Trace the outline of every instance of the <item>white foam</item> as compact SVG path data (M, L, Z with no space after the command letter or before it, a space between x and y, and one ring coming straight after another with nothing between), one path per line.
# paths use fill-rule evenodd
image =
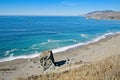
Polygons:
M17 50L18 49L10 49L12 50L8 50L6 51L4 56L6 56L13 52Z
M43 43L40 43L44 45L48 43L46 42L42 42Z
M88 35L86 34L80 34L80 36L84 38L88 38Z
M36 52L35 54L27 55L17 56L15 57L12 53L9 57L1 59L0 58L0 62L11 61L17 59L23 59L34 58L40 55L41 54Z
M55 49L51 50L54 52L52 53L56 53L68 50L69 49L74 48L80 46L85 45L96 42L107 37L108 36L112 36L118 34L120 34L120 32L111 32L107 33L103 35L97 37L89 41L82 43L83 42L72 45L60 48Z
M102 35L91 40L84 43L80 42L82 43L79 43L72 45L60 48L54 49L52 49L53 53L56 53L68 50L69 49L74 48L79 46L86 45L90 43L93 43L105 38L108 36L112 36L118 34L120 34L120 32L109 32L111 33L107 33L103 35ZM1 62L9 61L17 59L22 59L33 58L39 56L41 53L36 52L35 54L29 55L18 56L16 57L12 55L10 57L6 58L0 59L0 63Z
M71 41L75 42L77 41L73 39L61 40L56 40L48 39L48 43L53 42L60 42Z
M40 44L45 45L51 43L60 42L71 41L75 43L77 42L77 41L73 39L63 40L58 40L48 39L47 42L37 43L39 44L34 44L31 46L32 48L42 45Z

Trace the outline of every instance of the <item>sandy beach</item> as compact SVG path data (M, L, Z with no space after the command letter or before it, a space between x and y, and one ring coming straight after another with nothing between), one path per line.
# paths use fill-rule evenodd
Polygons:
M51 70L43 71L40 65L39 59L38 57L31 59L19 59L11 61L3 62L0 63L0 80L15 80L20 77L24 78L34 75L42 75L47 74L52 72L57 73L64 72L62 71L69 70L80 67L84 65L89 65L89 64L104 60L105 59L111 56L115 55L119 55L120 49L120 35L115 35L113 36L109 36L106 38L100 40L100 41L88 44L88 45L81 46L67 50L62 52L56 53L54 54L55 62L66 61L68 59L70 60L68 65L67 63L66 65L66 63L59 65L61 66L56 66L55 68Z

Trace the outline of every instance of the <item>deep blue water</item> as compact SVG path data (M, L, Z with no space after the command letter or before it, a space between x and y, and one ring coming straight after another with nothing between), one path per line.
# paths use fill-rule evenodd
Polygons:
M10 57L9 58L27 55L36 54L49 49L54 49L72 45L80 43L84 43L88 41L90 41L99 36L103 35L107 33L112 33L119 32L120 30L120 21L114 20L103 20L87 19L83 17L79 17L65 16L61 17L63 16L0 16L0 61L1 59Z

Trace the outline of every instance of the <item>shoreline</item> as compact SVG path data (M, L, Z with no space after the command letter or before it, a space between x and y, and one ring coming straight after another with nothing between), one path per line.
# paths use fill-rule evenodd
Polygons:
M108 32L110 33L106 33L97 37L96 37L91 40L85 42L81 42L76 44L71 45L59 48L53 49L52 50L54 54L59 53L72 49L79 47L79 48L83 46L88 45L92 43L98 42L103 39L110 37L114 37L115 35L119 35L120 33L120 32ZM38 53L37 53L29 55L23 55L14 57L13 55L13 57L9 57L1 59L0 58L0 63L14 61L15 60L28 59L32 59L38 57L42 52Z
M55 53L53 52L54 55L62 54L73 50L80 49L81 49L87 46L97 44L101 42L107 41L112 38L118 36L120 36L120 35L119 31L118 33L114 34L111 36L107 36L103 38L99 39L99 40L94 42L94 40L92 43L92 41L89 43L82 45L71 48L67 49L63 51L57 52ZM31 57L27 58L22 58L14 59L9 61L5 61L1 62L0 60L0 64L4 64L5 62L5 64L10 62L11 63L19 63L20 61L20 63L28 60L31 59L33 60L39 57L41 53L38 53L40 54L36 54L38 55L34 57L29 58ZM111 34L110 33L110 35L111 35ZM34 54L33 53L33 55L34 55ZM26 56L27 56L27 55L26 54Z
M96 42L90 43L86 45L80 46L66 50L66 51L59 52L54 54L55 62L60 62L58 61L66 60L68 58L70 59L70 63L73 64L81 62L81 63L82 64L77 66L80 67L81 65L93 63L99 61L100 61L108 57L113 55L120 54L119 52L120 50L120 44L119 42L120 38L120 34L115 34L117 35L107 36L107 37L100 40ZM47 73L46 71L44 72L41 67L38 66L40 66L39 62L39 58L37 57L31 59L32 61L33 62L29 62L29 59L17 59L12 61L0 62L0 77L1 77L6 80L13 80L17 78L18 77L28 77L34 75L42 75ZM64 71L65 70L64 67L66 65L62 65L64 66L57 67L52 71L59 73L60 71ZM1 71L7 68L8 69L15 68L15 70L7 71L7 72L5 71ZM73 66L71 67L75 68L77 67ZM67 68L69 68L68 65Z

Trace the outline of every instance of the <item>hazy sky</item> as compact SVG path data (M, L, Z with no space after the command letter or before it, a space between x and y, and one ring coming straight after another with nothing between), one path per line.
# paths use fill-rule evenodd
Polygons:
M86 13L91 11L100 10L114 10L119 11L120 9L120 0L0 0L0 15L78 15Z

